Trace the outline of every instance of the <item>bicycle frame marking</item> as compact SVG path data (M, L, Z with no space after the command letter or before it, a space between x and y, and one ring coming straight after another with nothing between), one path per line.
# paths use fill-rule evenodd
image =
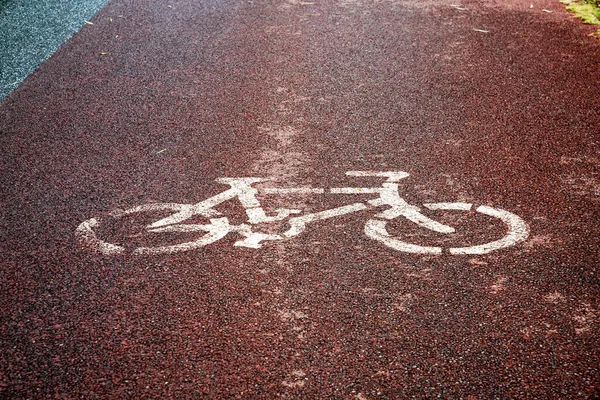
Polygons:
M390 235L386 229L387 222L399 217L405 218L421 227L435 232L447 234L455 232L454 228L431 219L420 212L420 208L409 204L399 195L398 181L409 176L407 172L395 171L384 172L376 171L347 171L347 176L387 178L380 187L344 187L327 189L306 187L294 188L266 188L261 191L266 194L281 195L309 195L330 193L347 195L358 194L375 194L379 196L364 203L355 203L304 215L296 216L302 210L282 208L275 210L276 215L268 216L256 197L258 190L251 185L269 180L255 177L231 178L219 178L215 181L231 186L227 190L195 204L164 203L143 205L124 211L115 211L109 214L116 219L140 212L159 212L169 211L170 215L150 224L146 228L149 233L206 232L201 237L190 242L174 245L151 247L139 247L133 250L133 254L160 254L187 251L202 247L221 239L230 233L236 233L244 237L235 242L234 246L254 248L262 248L262 242L289 239L302 233L310 223L360 211L373 207L388 207L366 222L364 232L367 236L397 251L419 254L443 254L444 248L436 246L423 246L405 242ZM498 219L508 226L508 233L500 239L486 244L446 249L451 255L474 254L484 254L516 244L528 237L528 227L520 217L507 211L486 206L479 206L474 211ZM101 224L101 220L93 218L80 224L75 234L81 243L106 255L115 255L125 252L125 247L104 242L97 237L95 230ZM227 217L223 217L214 207L222 203L236 198L244 208L248 219L246 223L231 225ZM290 227L285 232L278 234L256 232L252 230L252 225L286 220ZM429 203L422 205L430 210L472 211L472 203ZM182 223L195 216L209 217L209 224L188 224Z

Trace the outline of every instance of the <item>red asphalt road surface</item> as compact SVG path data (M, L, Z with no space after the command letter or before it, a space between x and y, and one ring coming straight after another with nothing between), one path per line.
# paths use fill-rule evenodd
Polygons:
M466 1L458 8L449 1L209 0L114 0L0 105L0 261L0 398L328 398L343 399L462 398L593 398L600 395L600 246L600 43L556 1ZM304 233L288 240L266 242L258 249L232 246L241 237L234 233L201 249L169 254L104 256L81 244L74 232L89 218L106 218L109 212L151 203L197 203L228 188L215 180L221 177L272 177L260 187L302 187L379 186L384 179L345 176L351 170L406 171L411 175L400 182L400 193L410 204L459 201L505 209L521 217L529 227L529 238L513 246L482 255L424 255L399 252L365 236L363 229L372 209L310 224ZM389 222L389 232L410 242L440 246L487 242L504 235L503 225L483 215L446 212L457 234L435 234L406 221ZM302 195L261 197L269 213L281 206L313 212L357 201L354 196ZM112 243L139 240L121 233L124 218L97 235ZM243 208L234 202L219 207L233 224L244 222ZM160 245L154 235L148 245Z

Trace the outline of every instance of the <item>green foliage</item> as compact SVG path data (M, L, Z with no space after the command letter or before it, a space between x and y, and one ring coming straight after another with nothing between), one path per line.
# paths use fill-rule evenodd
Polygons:
M600 0L585 0L579 1L565 0L561 0L562 4L566 4L566 9L572 12L586 24L600 24Z

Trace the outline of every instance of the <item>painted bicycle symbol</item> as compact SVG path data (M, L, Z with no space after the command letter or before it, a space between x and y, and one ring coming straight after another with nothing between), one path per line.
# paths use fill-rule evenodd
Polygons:
M399 195L398 181L409 176L406 172L349 171L345 174L352 177L386 178L380 187L344 187L324 189L307 187L289 188L266 188L261 190L261 194L287 196L296 194L307 195L371 195L371 199L302 215L302 210L283 208L277 209L274 215L267 215L258 198L259 190L252 185L269 180L255 177L217 178L216 182L227 185L229 189L196 204L157 203L146 204L122 211L118 210L109 213L109 218L116 221L141 215L158 214L167 215L144 226L141 235L176 234L192 234L193 238L181 243L142 245L131 247L105 242L98 234L107 218L91 218L80 224L76 231L76 237L83 246L107 255L116 255L127 252L140 255L176 253L201 248L219 240L231 233L240 237L233 245L251 248L261 248L264 242L290 239L304 232L310 223L381 207L383 209L367 220L364 226L365 235L397 251L421 254L441 254L445 252L453 255L474 254L484 254L511 246L528 238L528 226L519 216L504 210L483 205L473 208L473 204L461 202L424 203L423 208L436 212L442 211L478 213L491 217L504 225L504 235L490 242L464 247L445 247L413 244L391 235L388 230L390 221L399 218L404 218L421 228L441 234L455 233L455 228L432 219L422 213L419 207L411 205ZM230 219L214 208L236 198L244 209L248 220L240 224L231 224ZM277 222L285 222L285 232L273 233L255 231L259 224L267 224ZM208 223L193 223L199 218L206 219Z

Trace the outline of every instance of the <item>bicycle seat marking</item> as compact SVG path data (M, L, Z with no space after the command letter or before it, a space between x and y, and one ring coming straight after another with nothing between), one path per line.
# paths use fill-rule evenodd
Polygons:
M302 210L282 208L276 210L275 215L267 215L257 197L259 190L252 185L269 179L253 177L229 178L218 178L216 182L227 185L229 189L196 204L160 203L145 204L125 210L118 210L108 213L110 219L117 220L142 214L169 214L145 226L143 234L150 236L160 234L200 234L193 239L182 243L147 246L143 245L130 247L124 245L108 243L98 236L98 230L106 223L105 218L91 218L81 223L76 230L76 236L81 245L88 249L110 256L129 252L140 255L173 253L199 249L232 234L240 237L233 245L256 249L263 247L264 242L290 239L304 232L311 223L344 215L378 208L382 209L365 222L364 235L394 250L417 254L448 254L452 255L483 254L512 246L526 239L529 234L527 225L519 216L504 210L483 205L474 208L473 204L461 202L424 203L423 207L430 211L474 212L495 218L504 225L505 234L496 240L482 244L458 247L427 246L406 242L388 232L388 223L394 219L403 218L424 229L442 234L451 234L457 231L453 227L434 220L422 213L421 208L407 203L399 194L398 182L410 175L401 171L347 171L346 176L357 177L385 178L380 187L359 187L319 188L304 187L292 188L264 188L261 194L282 196L297 195L367 195L372 197L365 202L358 202L302 215ZM217 210L215 206L237 199L245 211L247 221L237 225L231 224L230 219ZM270 233L255 231L256 225L277 222L286 222L286 230L280 233ZM205 218L207 223L192 223L200 217Z

